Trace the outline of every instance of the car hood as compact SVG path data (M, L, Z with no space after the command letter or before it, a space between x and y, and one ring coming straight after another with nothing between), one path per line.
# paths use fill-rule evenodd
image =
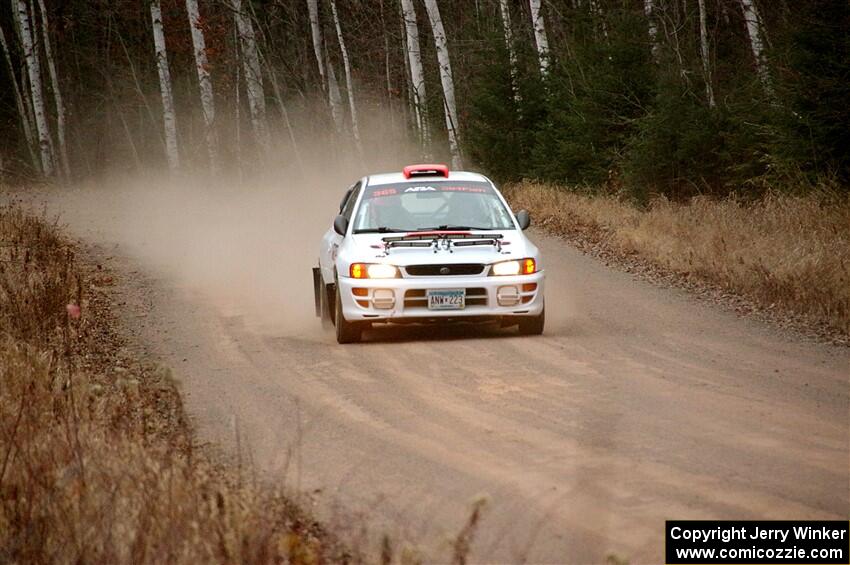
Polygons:
M459 247L452 247L451 251L439 248L435 253L434 247L395 247L384 253L384 238L404 236L406 234L358 234L347 237L340 249L340 258L352 262L385 262L400 266L428 263L453 264L468 263L490 263L502 260L517 259L527 257L536 257L537 249L521 232L514 230L489 230L468 232L472 234L502 234L501 247L490 245Z

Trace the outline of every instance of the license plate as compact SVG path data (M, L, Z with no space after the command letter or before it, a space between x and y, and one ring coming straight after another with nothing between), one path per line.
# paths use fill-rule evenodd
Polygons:
M449 290L427 290L428 308L432 310L449 310L464 309L465 305L465 289L453 289Z

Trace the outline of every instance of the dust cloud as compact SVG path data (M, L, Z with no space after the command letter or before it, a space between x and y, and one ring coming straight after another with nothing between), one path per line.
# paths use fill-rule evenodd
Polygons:
M310 144L302 139L298 159L282 152L277 156L283 165L272 164L236 173L229 169L214 175L204 171L176 176L153 172L110 175L70 189L52 189L47 196L48 208L73 235L115 248L114 255L127 255L148 273L169 278L227 316L240 316L248 327L278 333L302 333L319 327L314 318L311 268L317 264L321 236L332 222L345 189L362 176L371 172L399 170L403 165L419 159L412 145L393 141L391 151L383 147L381 153L362 156L352 149L344 152L338 147L327 147L320 141Z

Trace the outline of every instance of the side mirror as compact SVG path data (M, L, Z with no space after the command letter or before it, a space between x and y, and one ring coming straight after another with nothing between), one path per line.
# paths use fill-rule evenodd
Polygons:
M347 230L349 221L345 216L341 215L337 215L333 223L334 231L338 234L344 237Z
M531 224L531 219L528 211L524 210L520 210L516 215L517 221L521 230L527 229Z

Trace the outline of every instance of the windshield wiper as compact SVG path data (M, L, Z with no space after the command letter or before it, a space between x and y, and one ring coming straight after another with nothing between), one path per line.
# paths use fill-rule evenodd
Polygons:
M454 231L458 230L462 230L466 231L471 230L491 230L496 228L478 227L474 226L448 225L442 225L438 226L417 229L416 231L424 231L447 230Z
M381 227L361 229L354 230L353 234L379 233L399 233L408 231L404 230L382 226Z

